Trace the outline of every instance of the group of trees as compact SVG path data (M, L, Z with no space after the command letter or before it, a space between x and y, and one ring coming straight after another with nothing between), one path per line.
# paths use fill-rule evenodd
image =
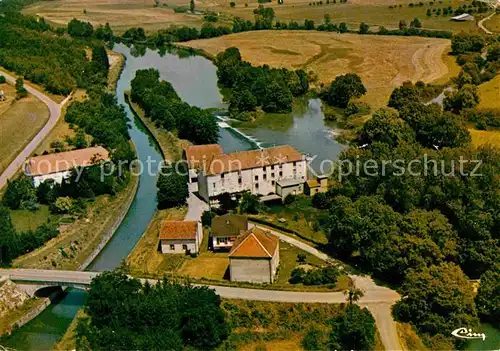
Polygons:
M73 19L68 23L67 30L68 34L74 38L78 38L89 39L93 37L100 40L106 41L110 41L114 39L114 34L108 22L104 25L99 25L95 30L91 23L74 19Z
M227 99L230 104L229 108L231 113L236 116L243 112L254 111L257 107L261 107L265 112L274 112L279 113L290 112L292 107L293 97L305 94L309 88L307 73L302 70L273 69L266 65L258 67L253 66L247 62L242 61L240 53L237 48L230 48L218 54L215 61L218 69L217 72L219 83L230 90Z
M178 136L183 139L186 139L196 144L211 144L217 142L219 135L218 125L213 114L206 110L191 106L180 99L169 82L165 81L160 81L158 69L145 69L137 71L135 76L131 83L131 99L143 109L146 115L157 125L169 131L177 131Z
M322 94L322 97L328 104L342 108L346 108L349 102L353 99L357 99L364 95L367 91L360 78L356 73L347 73L347 74L338 76L331 83L327 91Z
M196 287L186 284L170 283L166 279L154 285L143 284L138 280L116 272L106 272L101 274L92 281L84 309L87 317L79 320L76 329L76 341L78 349L148 349L179 350L187 348L200 349L214 349L228 337L231 329L226 321L224 312L220 306L220 297L206 287Z
M441 334L447 336L458 325L474 325L478 320L471 287L466 278L492 277L496 277L495 264L500 253L499 237L500 229L500 189L496 178L500 172L500 151L492 147L473 148L470 144L470 135L461 116L441 109L437 104L426 105L424 97L430 90L424 86L407 82L393 91L389 103L393 109L377 110L359 131L359 142L364 148L352 147L342 153L335 176L341 181L330 188L327 194L318 194L312 199L315 206L329 209L329 218L326 226L331 250L340 257L357 260L362 267L379 277L396 284L402 284L401 291L405 298L395 307L395 314L402 320L412 322L420 332L430 336ZM485 289L482 303L487 307L492 307L486 301L495 289L491 285ZM479 163L479 176L474 176L473 171ZM438 285L439 296L435 296L434 284ZM486 314L491 319L497 312ZM358 169L348 168L360 164Z

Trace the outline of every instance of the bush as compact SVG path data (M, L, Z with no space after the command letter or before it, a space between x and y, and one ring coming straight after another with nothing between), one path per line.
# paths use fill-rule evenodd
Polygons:
M201 220L203 226L207 226L207 227L211 226L212 220L216 215L217 214L213 211L211 210L207 210L202 213Z
M2 75L0 75L0 84L2 84L6 83L6 77Z
M296 198L296 196L297 195L289 194L285 197L284 202L285 205L289 205L295 202Z
M314 194L314 195L312 199L312 206L319 209L327 209L330 205L330 198L326 193L322 193L321 192Z
M234 8L236 5L234 1L231 1L230 3L230 7Z
M291 278L289 279L289 283L294 284L302 283L305 285L320 285L335 284L340 273L336 267L331 265L318 269L314 269L307 271L301 268L294 269L291 273Z
M344 111L345 116L349 116L357 114L366 114L370 112L370 106L367 104L363 102L359 101L350 101Z
M305 263L306 261L306 254L302 252L301 252L297 254L297 258L296 261L300 263Z

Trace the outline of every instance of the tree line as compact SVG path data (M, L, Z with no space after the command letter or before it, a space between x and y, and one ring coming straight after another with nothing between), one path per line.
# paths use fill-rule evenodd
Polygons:
M232 115L237 116L243 113L253 111L259 107L265 112L282 113L290 112L292 107L293 97L305 94L309 88L309 83L307 73L302 70L290 70L283 68L279 69L271 68L267 65L255 67L249 63L242 60L241 55L238 49L233 47L228 49L223 52L218 54L215 60L219 84L229 89L226 98L230 105L229 109Z
M180 99L171 84L166 81L160 81L159 71L152 68L150 69L138 70L134 78L131 82L131 99L143 109L147 117L151 119L156 125L163 128L168 131L172 131L176 132L179 138L186 139L196 144L209 144L217 142L219 135L218 125L214 116L210 112L188 104Z

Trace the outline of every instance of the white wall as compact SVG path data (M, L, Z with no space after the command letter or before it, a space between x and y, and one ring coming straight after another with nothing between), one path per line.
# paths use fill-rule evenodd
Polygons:
M252 259L230 258L230 280L233 281L249 282L258 283L271 283L270 276L270 259Z
M292 162L279 165L261 167L244 170L240 172L234 172L226 173L222 176L221 174L206 176L200 174L199 179L199 194L206 200L210 197L216 196L226 192L230 193L234 193L246 191L250 191L252 194L265 195L276 192L276 181L283 179L288 179L307 180L307 171L306 160L297 161L295 167ZM241 173L241 182L239 181Z
M44 175L32 176L34 186L37 187L46 180L50 179L54 180L55 183L62 183L63 179L66 179L70 177L71 171L63 171L65 172L60 172L48 174Z
M196 242L193 238L193 240L170 240L162 239L161 242L161 249L162 253L186 253L186 249L183 249L183 245L187 245L187 250L189 250L193 253L197 252L197 247ZM173 249L170 248L170 245L174 245Z

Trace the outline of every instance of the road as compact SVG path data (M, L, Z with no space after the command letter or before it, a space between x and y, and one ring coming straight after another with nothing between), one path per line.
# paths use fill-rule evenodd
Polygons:
M40 143L44 140L60 118L62 106L69 100L70 96L68 96L60 105L41 92L25 84L24 86L28 92L36 97L48 106L50 114L49 120L39 132L8 166L0 176L0 190L7 182L7 180L11 178L18 170L29 156L33 153ZM16 79L15 77L0 70L0 75L4 75L9 83L14 84Z

